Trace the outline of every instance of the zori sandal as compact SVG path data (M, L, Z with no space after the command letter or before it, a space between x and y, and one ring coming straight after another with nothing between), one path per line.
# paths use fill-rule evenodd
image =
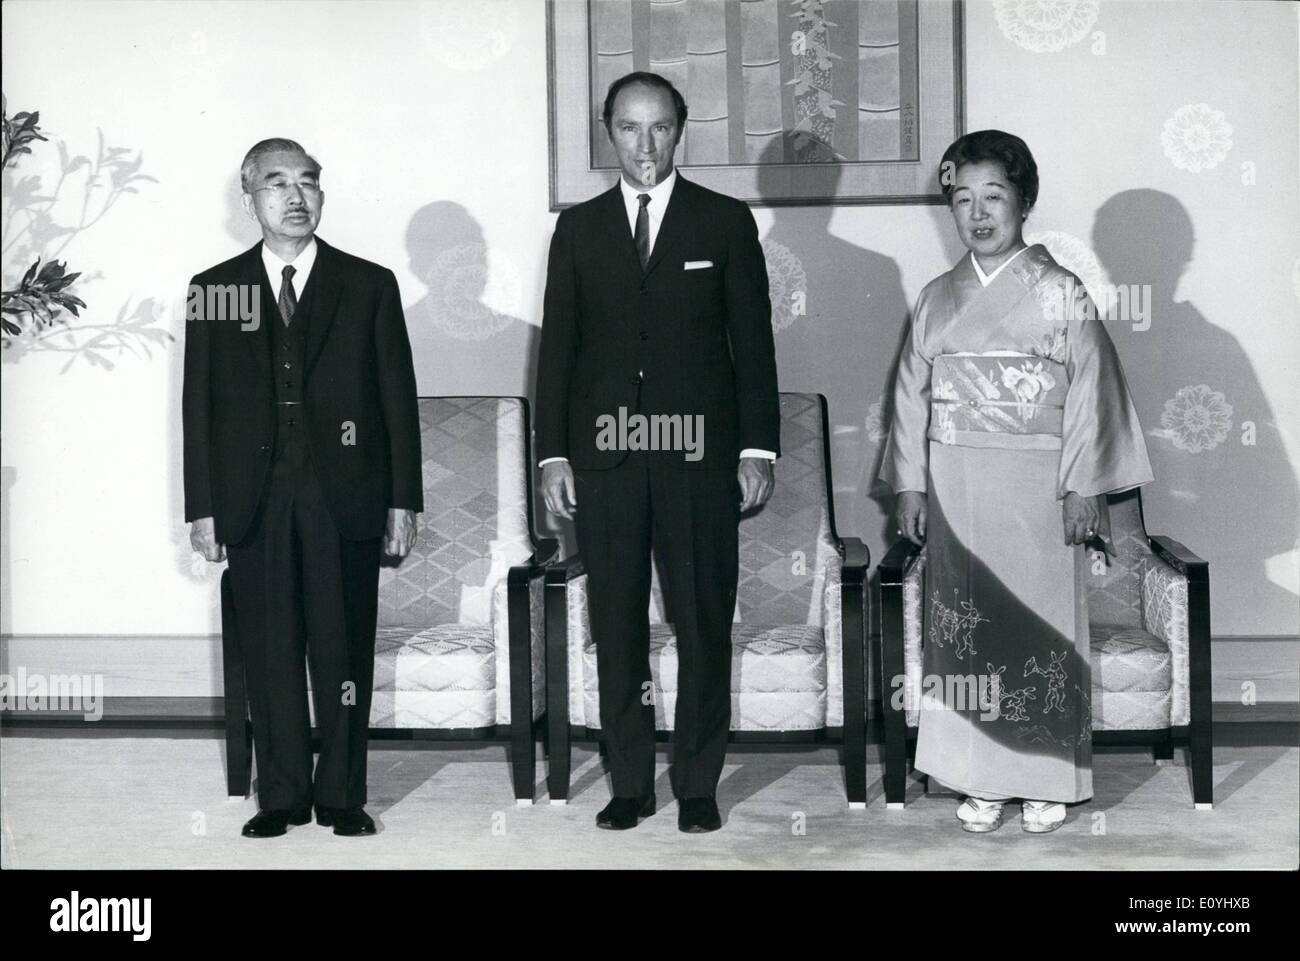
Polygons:
M957 809L957 816L964 831L975 833L986 833L994 831L999 827L1002 821L1004 801L988 801L973 797L965 797Z
M1024 831L1032 833L1048 833L1056 830L1064 823L1066 815L1065 804L1058 802L1027 800L1022 800L1022 827Z

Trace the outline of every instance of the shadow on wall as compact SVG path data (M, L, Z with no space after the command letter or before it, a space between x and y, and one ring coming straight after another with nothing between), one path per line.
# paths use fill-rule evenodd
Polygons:
M541 329L516 316L502 312L487 303L519 305L522 295L519 271L502 256L489 257L482 227L462 205L449 201L435 201L417 210L406 229L406 241L410 270L428 290L424 297L406 306L405 311L421 392L442 395L504 395L532 397L535 384L536 347Z
M845 240L830 231L834 208L830 203L815 206L774 208L772 226L763 240L771 293L780 389L825 393L829 408L837 530L842 534L863 537L877 558L890 540L887 518L880 516L892 507L892 492L875 480L889 423L889 399L898 357L907 334L909 313L898 266L893 259ZM789 167L777 164L786 153L782 139L774 139L764 153L758 176L758 191L765 198L785 195ZM836 164L820 164L827 177L827 195L833 195L843 168Z
M238 170L229 176L225 186L226 215L223 225L229 236L239 243L241 252L262 240L261 230L256 221L248 216L242 205L242 197L243 191Z
M137 194L156 178L142 172L143 155L123 147L108 146L99 130L96 156L72 154L65 141L56 139L44 149L57 150L60 168L53 185L23 167L23 157L10 158L2 173L2 193L6 200L3 222L3 278L6 295L22 293L29 306L35 290L19 279L41 265L34 287L56 290L44 276L53 262L61 261L75 281L64 292L84 301L79 316L56 306L51 320L39 320L49 305L28 310L20 317L8 315L5 322L17 321L23 332L12 335L7 328L0 357L9 364L30 353L53 352L67 357L58 373L64 374L79 360L105 371L115 369L115 359L127 354L146 359L153 358L153 348L165 349L171 335L157 323L164 317L167 306L153 298L127 299L113 314L93 292L93 285L105 275L78 259L77 251L67 251L84 233L97 226L128 194Z
M1174 300L1180 278L1193 258L1195 235L1189 214L1175 197L1152 189L1134 189L1114 195L1096 212L1091 244L1114 285L1151 285L1149 330L1142 321L1115 317L1106 324L1119 352L1146 436L1155 477L1145 501L1151 531L1168 528L1211 562L1217 595L1233 597L1238 609L1231 621L1265 625L1250 632L1283 633L1295 630L1296 594L1269 579L1266 560L1296 549L1298 484L1271 408L1247 355L1234 335L1210 322L1191 302ZM1280 318L1255 317L1257 323L1270 326ZM1215 611L1230 611L1230 606L1218 604Z

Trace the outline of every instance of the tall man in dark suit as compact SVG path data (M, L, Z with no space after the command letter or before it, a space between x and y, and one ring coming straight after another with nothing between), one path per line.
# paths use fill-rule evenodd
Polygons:
M194 548L214 563L228 556L237 631L245 665L258 773L259 813L242 828L250 838L283 835L288 824L306 824L315 802L317 821L341 835L373 834L376 827L366 811L366 749L372 693L380 551L405 557L415 541L415 514L422 509L420 434L412 359L395 277L390 270L335 249L315 236L323 205L319 164L294 141L273 138L251 147L241 167L244 210L262 226L261 244L196 276L191 283L185 350L183 400L185 509ZM322 748L314 779L304 660L309 658Z
M665 578L666 600L678 643L678 692L674 728L673 780L682 831L711 831L722 825L715 798L730 726L731 627L736 600L739 514L766 502L773 490L772 463L779 451L779 404L765 262L752 215L744 203L700 187L674 171L674 152L688 116L684 99L668 81L652 73L633 73L611 84L602 115L623 173L613 189L559 214L550 250L537 388L537 443L548 510L575 521L578 545L587 571L591 628L597 652L601 723L612 778L613 800L597 816L598 826L626 830L653 813L654 717L651 690L648 613L652 548Z

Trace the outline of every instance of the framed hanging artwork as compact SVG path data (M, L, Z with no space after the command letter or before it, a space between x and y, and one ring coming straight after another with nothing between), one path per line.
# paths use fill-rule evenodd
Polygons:
M550 197L553 210L586 200L610 186L618 174L617 161L601 120L604 96L612 80L632 71L651 71L665 76L683 93L690 114L677 151L677 165L691 180L757 205L866 204L941 204L937 167L944 149L964 131L962 5L948 0L548 0L548 71L550 107Z

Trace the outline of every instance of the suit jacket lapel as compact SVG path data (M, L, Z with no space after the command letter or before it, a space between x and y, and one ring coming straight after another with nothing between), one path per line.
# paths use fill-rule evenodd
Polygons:
M673 188L648 262L644 274L649 276L684 235L690 212L689 193L694 186L684 179L678 171L677 181Z
M269 389L272 382L270 335L270 324L281 322L277 304L277 288L271 285L262 260L262 243L260 242L244 254L238 270L237 282L260 292L259 321L256 328L239 331L250 353L250 357L260 378Z
M612 189L600 196L604 207L600 219L608 231L607 248L619 260L621 265L639 279L641 270L634 237L630 228L625 204L622 196L620 184L616 182Z
M317 236L318 253L307 283L313 287L309 304L305 375L309 376L324 345L327 336L337 316L341 294L340 259L336 251ZM304 298L307 292L304 288Z

